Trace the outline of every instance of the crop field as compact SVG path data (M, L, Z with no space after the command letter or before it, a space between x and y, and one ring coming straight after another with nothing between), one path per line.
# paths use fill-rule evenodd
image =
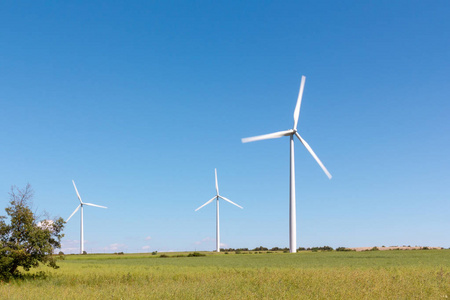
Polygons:
M280 253L260 253L244 254L203 252L207 256L197 257L173 257L184 253L165 253L168 257L146 254L104 255L67 255L64 261L59 261L60 269L42 268L33 272L45 271L45 276L29 276L0 284L0 299L204 299L401 299L448 299L450 295L450 250L420 250L402 251L337 252L314 252L304 251L296 254Z

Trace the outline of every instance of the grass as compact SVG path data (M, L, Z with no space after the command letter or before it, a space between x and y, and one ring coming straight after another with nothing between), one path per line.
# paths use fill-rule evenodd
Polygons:
M203 252L207 256L201 257L187 257L188 253L159 253L155 255L132 254L120 255L69 255L60 264L61 268L57 270L46 270L46 278L34 278L30 276L23 279L0 284L0 299L101 299L105 298L114 299L246 299L322 299L326 298L339 299L445 299L450 297L450 250L415 250L410 251L333 252L302 252L295 254L274 253L252 254L230 254ZM160 258L160 254L166 254L168 258ZM182 254L186 257L173 257Z

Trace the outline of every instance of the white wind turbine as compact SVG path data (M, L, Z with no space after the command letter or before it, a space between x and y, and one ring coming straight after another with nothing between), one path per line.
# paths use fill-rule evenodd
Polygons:
M295 174L294 151L294 135L297 137L313 157L328 177L331 180L331 175L306 141L301 137L297 131L297 127L301 103L305 82L305 76L302 76L299 94L294 113L294 125L292 129L248 138L243 138L242 141L244 143L268 139L279 138L283 136L290 136L290 216L290 253L296 253L296 208L295 185Z
M84 205L97 207L104 208L106 209L107 207L102 206L94 204L82 202L81 198L75 184L73 180L72 179L73 185L74 187L78 197L80 204L75 210L69 217L66 221L67 223L75 213L81 208L81 212L80 210L81 216L81 223L80 250L80 254L83 254L84 250L84 240L83 221L83 207Z
M216 251L220 253L220 240L219 221L219 198L220 198L242 209L244 208L242 207L228 199L220 195L219 194L218 184L217 175L217 171L215 168L215 180L216 192L216 196L215 196L204 204L195 210L196 211L207 205L213 201L215 198L216 200Z

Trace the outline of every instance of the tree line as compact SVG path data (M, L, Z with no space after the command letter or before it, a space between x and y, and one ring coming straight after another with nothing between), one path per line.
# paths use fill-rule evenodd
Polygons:
M275 247L269 248L261 246L252 249L246 248L221 248L220 251L225 252L234 252L253 251L257 252L262 251L282 251L284 252L289 251L289 247ZM312 252L321 251L354 251L351 249L343 247L339 247L335 249L329 246L322 246L320 247L310 247L306 248L304 247L300 247L296 250L299 251L314 251Z

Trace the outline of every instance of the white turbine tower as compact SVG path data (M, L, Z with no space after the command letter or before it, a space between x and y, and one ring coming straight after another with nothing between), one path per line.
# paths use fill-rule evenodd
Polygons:
M268 139L279 138L283 136L290 136L290 216L290 253L296 253L296 209L295 186L295 174L294 151L294 135L297 137L313 157L328 177L331 180L331 175L306 141L301 137L297 131L297 127L301 103L305 82L305 76L302 76L299 94L294 113L294 125L292 129L248 138L243 138L242 141L244 143Z
M73 180L72 179L73 185L74 187L78 197L80 204L75 210L69 217L66 221L67 223L75 213L81 208L80 215L81 213L81 224L80 243L80 254L83 254L84 250L84 240L83 221L83 207L84 205L97 207L104 208L106 209L107 207L102 206L94 204L82 202L81 198L75 184Z
M220 195L219 194L218 184L217 175L217 171L215 168L215 180L216 192L216 196L215 196L204 204L195 210L196 211L207 205L213 201L215 198L216 200L216 251L220 253L220 240L219 221L219 198L220 198L242 209L244 208L242 207L228 199Z

